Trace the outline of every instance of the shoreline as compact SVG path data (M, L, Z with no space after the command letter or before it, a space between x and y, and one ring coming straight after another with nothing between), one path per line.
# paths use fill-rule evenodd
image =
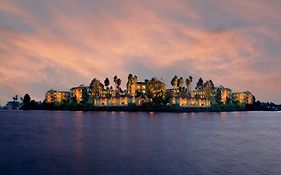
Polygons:
M59 111L95 111L116 112L161 112L166 113L164 112L179 113L184 113L205 112L234 112L253 111L279 111L277 110L271 110L253 109L251 106L247 107L243 107L229 108L224 106L218 107L190 107L168 106L98 106L100 107L94 106L33 106L31 107L25 107L18 109L21 110L38 110Z

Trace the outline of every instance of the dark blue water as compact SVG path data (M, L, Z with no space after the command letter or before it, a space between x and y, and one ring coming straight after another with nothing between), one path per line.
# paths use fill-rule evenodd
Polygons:
M107 174L111 175L118 174L148 174L171 175L195 174L218 175L263 175L281 175L281 112L245 112L223 113L190 113L186 114L166 113L85 112L22 111L0 111L0 175L19 174L37 175L50 174Z

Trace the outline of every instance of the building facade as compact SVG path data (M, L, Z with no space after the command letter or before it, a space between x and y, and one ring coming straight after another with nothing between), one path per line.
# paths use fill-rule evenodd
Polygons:
M77 103L78 103L82 102L83 98L83 88L86 88L87 90L87 94L89 90L89 87L86 86L82 84L83 85L77 86L79 87L74 87L70 89L70 96L73 100L74 98Z
M54 90L50 89L52 90L47 91L45 96L45 100L43 100L47 103L60 103L60 102L69 100L70 96L70 93L65 91L58 91Z
M238 103L243 105L244 104L254 104L254 97L252 93L248 91L244 91L246 92L241 92L233 93L232 98L233 96L233 101L234 103Z

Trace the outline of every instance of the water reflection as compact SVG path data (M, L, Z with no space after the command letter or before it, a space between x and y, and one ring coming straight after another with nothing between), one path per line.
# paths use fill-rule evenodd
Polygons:
M152 117L156 116L155 115L155 112L149 112L149 116Z
M228 113L226 112L220 112L220 113L221 127L224 128L226 127L227 123L227 119Z
M47 143L54 152L58 151L63 149L63 144L62 137L63 137L60 132L62 125L62 123L63 121L61 112L50 112L51 116L55 117L54 118L54 122L53 124L54 128L52 129L51 130L50 134L50 138ZM50 128L52 126L51 124Z
M281 171L281 129L280 125L281 121L280 113L261 112L255 113L159 113L95 112L67 112L45 111L30 111L19 114L10 112L1 113L0 120L0 174L105 174L168 174L206 174L210 175L225 174L242 174L257 175L261 174L279 175Z
M77 158L81 159L83 156L83 146L84 141L83 134L83 112L81 111L76 111L74 114L74 143L73 143L75 150L74 148Z

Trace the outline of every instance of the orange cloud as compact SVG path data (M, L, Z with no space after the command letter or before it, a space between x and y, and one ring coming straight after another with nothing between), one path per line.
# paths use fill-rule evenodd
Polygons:
M204 5L196 1L185 2L181 0L175 1L166 0L161 2L147 1L136 2L128 1L122 1L118 4L114 1L60 1L53 2L49 1L40 2L28 1L24 5L18 1L8 2L0 6L0 17L5 18L7 22L0 23L0 84L1 104L13 95L29 92L38 100L42 100L45 92L51 88L66 90L82 83L88 84L93 77L103 78L110 76L119 75L125 84L128 73L138 74L140 78L149 78L155 75L163 77L168 84L173 75L187 76L192 75L196 78L202 75L204 79L211 79L235 90L252 90L258 98L280 102L281 96L275 93L281 94L275 87L281 87L280 81L272 81L281 78L280 70L274 67L281 63L278 52L272 42L280 44L280 31L274 27L279 16L276 12L279 6L261 2L255 3L240 1L230 1L226 3L222 1L212 1L215 11L206 11ZM227 23L223 25L219 22L229 20L242 22L235 27ZM219 21L208 20L214 17L222 17ZM34 10L29 10L33 3L38 3ZM261 9L265 11L262 18L259 13ZM258 17L249 16L247 12L254 14ZM269 41L273 46L267 46ZM275 68L268 71L271 66ZM28 30L22 29L28 26ZM266 19L273 19L267 22ZM275 52L271 52L272 48Z

